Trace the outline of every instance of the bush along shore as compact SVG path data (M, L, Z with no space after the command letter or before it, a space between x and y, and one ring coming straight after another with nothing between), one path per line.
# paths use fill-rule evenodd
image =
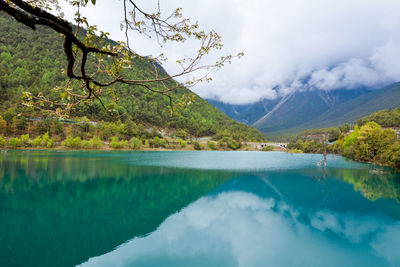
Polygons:
M398 128L385 128L373 121L360 120L358 124L352 127L347 124L337 128L323 129L309 131L300 135L288 145L288 149L308 153L328 153L339 154L350 159L391 167L400 170L400 144Z
M236 151L234 150L259 151L255 148L251 148L244 143L241 143L230 138L223 138L219 140L210 140L211 136L203 139L193 138L195 139L187 139L168 137L161 137L157 134L154 138L146 139L142 139L137 137L133 137L127 140L121 139L117 136L113 136L110 140L102 140L97 134L88 140L78 137L68 136L63 140L55 139L49 136L48 132L38 137L31 137L28 133L17 137L5 137L0 135L0 149L59 149L82 150L215 150L219 150ZM273 151L263 149L262 151Z
M14 116L9 119L5 113L4 117L0 116L0 149L59 149L88 150L257 150L246 145L246 139L230 137L229 132L223 132L214 136L206 137L197 137L189 135L187 131L182 129L159 129L152 127L147 127L141 124L137 124L131 121L123 122L119 121L113 122L94 122L84 117L74 120L61 120L54 118L36 119L34 120L23 117Z

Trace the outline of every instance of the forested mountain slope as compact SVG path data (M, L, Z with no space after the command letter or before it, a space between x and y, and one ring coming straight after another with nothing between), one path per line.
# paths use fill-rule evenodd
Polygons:
M373 91L365 94L341 104L326 112L309 122L298 126L279 131L269 132L269 135L273 137L297 133L310 129L324 128L329 127L336 126L347 123L354 123L359 119L372 113L381 110L391 108L396 108L400 106L400 83L396 83L382 89Z
M3 13L0 14L0 113L4 113L10 108L26 116L39 117L43 114L36 109L30 108L21 105L23 92L28 91L34 94L42 93L55 99L60 96L60 92L52 89L66 82L66 77L61 70L66 67L66 59L63 52L62 37L48 29L39 27L37 31L33 31L17 22ZM229 135L241 140L260 140L264 138L260 132L252 127L236 122L196 95L194 95L194 100L182 108L176 108L172 115L169 105L169 99L141 87L120 85L112 87L109 94L105 95L103 99L106 105L114 110L114 116L110 116L97 101L89 102L80 105L70 116L75 117L86 116L94 121L129 120L146 125L162 128L183 129L195 136L222 135ZM134 66L128 70L130 79L148 77L152 75L150 71L154 66L144 59L136 59ZM188 89L179 89L173 93L173 99L179 103L183 97L190 98L192 94Z
M252 125L268 135L275 132L287 132L286 129L291 129L312 121L320 116L324 113L350 100L351 100L371 91L365 88L361 88L357 90L334 90L330 91L312 90L302 90L290 93L289 95L279 97L272 100L264 99L253 104L239 105L226 104L215 100L208 100L209 102L229 116L237 121Z
M286 96L278 103L274 109L265 115L253 124L257 128L266 133L285 130L301 125L308 122L312 122L322 114L349 100L354 98L364 93L364 90L344 90L326 91L315 90L311 91L298 91Z
M310 129L322 128L340 125L340 124L356 122L360 118L376 111L389 108L395 108L400 106L400 83L396 83L374 91L363 88L356 90L344 90L322 91L318 90L306 91L299 91L274 100L265 100L252 104L242 106L225 104L215 101L209 101L215 106L231 117L239 121L246 123L251 124L262 132L273 139L282 138Z
M370 92L337 106L331 110L323 114L308 125L312 126L317 125L323 127L338 125L344 123L355 122L360 118L368 115L376 111L384 109L400 107L400 83L396 83L382 89Z
M375 122L382 126L383 127L400 127L400 107L396 108L397 109L390 108L386 110L381 110L373 113L358 120L357 123L359 125L364 125L368 123L369 122Z

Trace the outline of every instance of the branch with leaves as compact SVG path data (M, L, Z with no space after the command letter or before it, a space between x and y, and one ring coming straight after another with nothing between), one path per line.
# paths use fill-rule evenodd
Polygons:
M40 26L48 27L64 37L64 51L67 61L65 73L70 80L65 86L56 87L56 90L64 90L64 101L51 100L42 95L33 96L30 92L25 94L25 104L34 106L36 102L51 103L51 107L57 106L57 115L66 114L77 105L87 100L96 99L107 109L101 98L103 91L113 85L118 83L144 87L149 90L169 98L171 107L173 106L172 92L181 87L190 87L202 82L211 80L210 73L230 62L235 57L242 57L243 53L221 57L219 61L212 64L201 65L202 59L212 51L222 49L221 36L214 31L206 32L199 29L198 23L191 23L189 18L183 18L182 11L179 7L166 17L162 17L159 2L157 12L151 13L144 11L133 0L123 0L124 15L121 26L125 34L125 42L111 42L107 39L110 34L98 30L97 25L90 25L87 19L82 14L81 9L88 5L88 0L69 0L68 4L76 9L74 20L75 26L63 18L62 8L57 0L0 0L0 10L6 13L19 22L35 30ZM199 46L193 57L186 57L175 61L180 67L180 71L174 74L168 74L163 70L162 65L167 59L162 55L155 57L149 56L143 57L134 52L130 45L130 32L135 32L148 36L155 36L160 46L168 42L182 43L190 39L198 40ZM131 68L136 59L144 60L153 65L153 71L149 78L133 79L127 75L125 70ZM179 77L191 75L201 70L203 75L197 78L193 78L183 83L175 82ZM89 69L88 62L95 62L96 68ZM79 82L79 90L73 89L72 85ZM92 5L96 5L96 0L91 0Z

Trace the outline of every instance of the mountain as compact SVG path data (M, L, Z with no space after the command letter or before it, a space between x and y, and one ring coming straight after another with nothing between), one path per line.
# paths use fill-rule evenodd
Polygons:
M279 97L273 100L262 100L256 103L245 105L235 105L227 104L213 100L207 100L212 104L219 109L232 118L240 122L252 125L268 135L275 132L284 132L288 129L294 128L312 121L317 118L322 114L334 108L339 105L369 92L367 89L351 90L343 90L322 91L320 90L309 90L297 91L283 97Z
M385 87L385 88L365 93L355 98L349 100L334 107L323 113L319 116L307 122L283 129L271 130L268 134L268 136L274 139L285 139L286 137L306 130L324 128L341 125L347 123L354 123L359 119L372 113L384 109L400 107L400 83L396 83Z
M278 97L277 99L271 100L264 99L255 103L243 105L237 105L224 103L216 100L212 100L208 99L208 102L216 107L224 113L230 117L234 119L239 122L251 125L264 115L272 110L280 100Z
M400 106L400 83L395 83L382 89L369 92L360 96L343 103L326 112L314 120L301 126L308 129L335 126L345 123L350 123L355 122L359 119L376 111L391 108L395 108Z
M339 90L324 91L320 90L311 90L297 91L275 100L265 100L252 104L242 106L225 104L217 101L208 101L232 118L244 123L251 124L272 139L286 138L286 136L294 134L310 129L322 128L336 126L345 123L351 123L355 122L360 118L376 111L389 108L395 108L400 106L400 83L395 83L381 89L375 90L369 90L365 88L354 90L347 90L343 89Z
M322 114L332 109L336 106L349 100L357 97L365 92L364 90L338 90L328 91L314 90L312 91L296 91L282 98L274 108L253 124L257 128L266 133L280 131L292 128L314 120Z
M115 84L109 88L113 90L105 90L102 99L106 106L114 110L114 117L109 114L98 101L89 101L79 105L70 115L72 118L85 116L94 121L113 121L117 120L130 121L150 127L176 129L182 129L195 136L231 136L237 139L248 140L263 140L264 136L255 128L234 121L209 103L185 88L174 91L172 96L175 103L181 102L183 98L190 99L193 94L195 100L181 108L175 104L175 111L171 114L168 98L139 86L119 85ZM0 12L0 115L9 112L27 117L39 117L43 115L42 111L21 105L23 92L28 91L35 95L41 93L48 96L52 99L61 99L63 90L56 91L52 88L67 84L67 78L61 71L67 64L63 49L63 38L56 33L44 27L38 27L36 32ZM127 77L133 79L151 78L155 67L144 58L136 58L131 69L125 69ZM154 84L156 90L162 88L163 84ZM80 90L79 83L73 85L76 90ZM164 70L159 68L160 76ZM92 64L89 68L95 68Z

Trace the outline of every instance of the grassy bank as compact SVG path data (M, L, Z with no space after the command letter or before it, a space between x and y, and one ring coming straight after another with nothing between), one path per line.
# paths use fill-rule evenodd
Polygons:
M97 135L88 140L70 136L62 140L58 138L51 138L48 133L32 138L27 134L14 137L6 137L0 136L0 149L35 149L40 150L44 149L59 150L100 150L109 151L113 150L130 151L134 150L143 151L191 151L198 150L221 151L273 151L272 146L267 149L259 149L250 146L246 143L237 142L229 138L223 138L217 141L207 138L200 140L185 140L180 138L162 137L156 136L150 139L141 139L133 137L129 140L120 139L116 136L112 137L111 140L103 141Z

